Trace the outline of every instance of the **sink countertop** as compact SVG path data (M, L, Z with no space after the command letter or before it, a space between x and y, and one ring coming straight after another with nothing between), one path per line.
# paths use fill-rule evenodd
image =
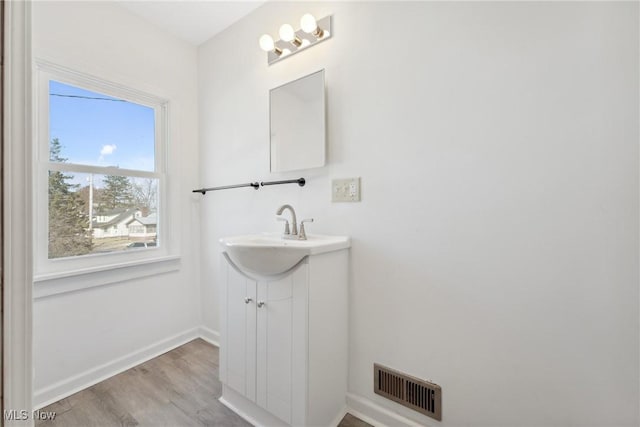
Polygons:
M275 233L259 233L253 234L225 237L220 239L219 242L225 248L231 247L266 248L272 247L277 248L289 248L302 251L309 255L333 251L350 247L351 242L350 237L344 236L339 236L312 234L307 234L307 240L287 239L283 238L281 234Z
M320 254L350 248L351 241L349 237L312 234L307 234L307 240L284 239L281 234L271 233L261 233L220 238L219 242L230 260L239 268L250 273L266 276L278 275L286 272L294 267L306 256Z

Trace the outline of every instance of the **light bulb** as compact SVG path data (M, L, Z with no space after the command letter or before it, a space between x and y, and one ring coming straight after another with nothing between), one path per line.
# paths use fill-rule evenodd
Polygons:
M288 24L284 24L280 27L279 34L281 39L285 41L290 42L294 40L295 36L295 32L292 26Z
M317 28L318 28L317 23L313 15L312 15L308 13L304 15L303 15L300 21L300 24L303 31L307 33L311 33L315 32Z
M266 34L265 34L261 36L259 40L259 44L262 50L267 51L265 52L273 51L275 47L273 39L270 35Z

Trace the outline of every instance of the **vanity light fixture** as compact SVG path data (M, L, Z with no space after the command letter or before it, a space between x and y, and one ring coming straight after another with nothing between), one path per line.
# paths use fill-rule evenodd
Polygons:
M303 15L300 21L300 25L302 30L307 33L312 34L317 38L322 38L324 35L324 31L318 26L314 16L308 13Z
M301 40L296 34L292 26L288 24L285 24L280 27L279 33L281 40L292 43L294 46L299 47L303 44Z
M265 51L273 54L279 57L283 54L283 50L275 45L273 38L269 34L265 34L260 37L259 42L261 49Z
M317 21L312 14L308 14L303 15L300 21L301 28L296 31L292 25L284 24L280 27L279 32L280 40L274 41L270 35L266 34L260 37L259 43L262 50L266 51L268 63L270 65L278 61L316 44L326 40L332 36L332 23L331 16L327 16Z

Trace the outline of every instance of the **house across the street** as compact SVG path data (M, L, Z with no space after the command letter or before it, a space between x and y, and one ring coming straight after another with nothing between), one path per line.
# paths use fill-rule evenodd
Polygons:
M97 239L117 237L126 237L132 240L153 240L156 238L157 216L155 212L153 212L147 216L143 216L143 211L137 208L118 208L98 214L94 218L92 224L93 234L93 238Z
M137 215L127 223L129 234L129 239L133 241L146 241L155 240L157 227L157 216L155 212L145 217L141 215Z

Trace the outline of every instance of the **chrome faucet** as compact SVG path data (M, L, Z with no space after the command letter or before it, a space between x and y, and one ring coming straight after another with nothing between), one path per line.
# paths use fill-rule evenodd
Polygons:
M313 218L303 219L300 223L299 233L298 231L297 222L295 211L291 205L285 204L278 209L276 213L278 216L275 218L279 221L285 221L285 227L283 235L283 238L290 239L307 240L304 224L306 222L314 222ZM290 210L292 218L292 227L290 232L289 221L285 218L280 216L286 209Z
M314 219L312 218L308 218L310 219L303 219L300 223L300 227L298 237L301 240L307 240L307 238L304 225L305 222L314 222Z
M295 212L292 206L288 204L284 204L286 205L283 205L277 210L276 215L281 215L284 211L285 209L289 209L291 213L292 217L292 226L290 234L288 231L288 221L285 228L285 235L297 236L298 235L297 226L297 220Z

